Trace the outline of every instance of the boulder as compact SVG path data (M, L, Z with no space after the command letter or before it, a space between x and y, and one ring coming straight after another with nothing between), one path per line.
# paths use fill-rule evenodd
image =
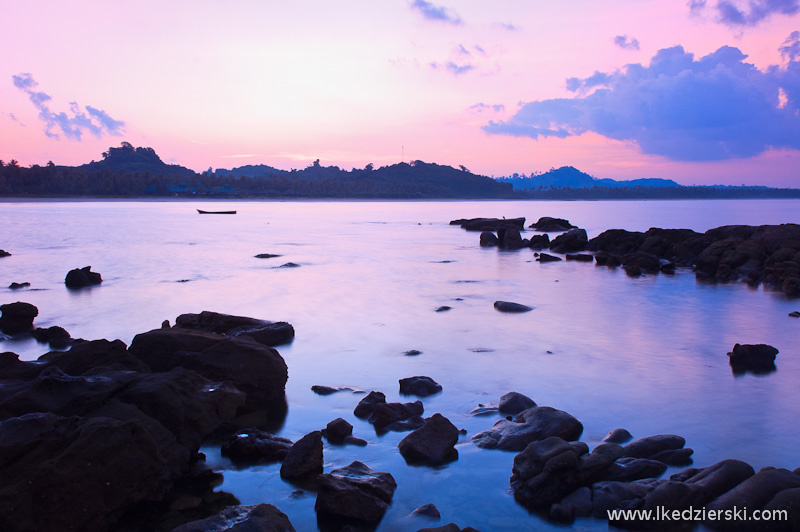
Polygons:
M552 240L550 248L553 251L557 253L571 253L587 250L588 240L587 234L584 229L574 228L558 236Z
M387 427L392 424L399 421L405 420L414 416L418 416L422 414L424 410L423 405L421 401L416 401L412 403L385 403L377 404L368 418L368 422L372 424L379 433L389 429Z
M494 301L494 308L500 312L511 313L520 313L527 312L533 310L533 308L519 303L504 301Z
M545 234L543 235L533 235L529 240L529 247L534 250L548 249L550 246L550 240L549 235Z
M413 376L415 377L404 378L399 380L399 390L402 395L414 395L422 397L426 397L438 393L442 391L442 386L434 381L432 378L425 376Z
M31 334L37 341L37 342L49 344L52 348L58 349L67 347L72 340L70 335L64 328L57 326L52 326L48 328L37 328L33 330Z
M547 509L580 487L578 472L581 454L585 454L585 447L572 445L560 437L552 436L529 444L515 457L510 482L516 500L527 508L537 510Z
M525 217L520 218L514 218L508 219L504 218L500 219L494 218L484 218L464 219L449 222L452 224L459 225L467 231L496 231L500 228L508 226L512 226L520 229L524 229Z
M247 396L246 402L239 414L261 411L283 414L286 408L284 390L288 375L286 363L277 351L245 336L227 337L214 333L173 327L169 329L157 329L135 336L128 351L149 366L153 372L163 372L179 366L196 371L212 381L230 381Z
M250 429L237 432L221 445L221 455L229 458L237 464L250 464L278 462L283 461L293 444L291 440L256 429Z
M421 506L415 509L411 515L428 517L437 520L441 518L441 515L437 507L433 503L429 503Z
M299 439L289 450L282 463L280 474L282 478L289 479L298 479L307 478L322 473L323 469L323 448L322 435L321 431L313 431Z
M667 469L667 465L659 461L642 458L622 457L610 465L606 473L604 480L612 481L627 482L649 478L656 478L663 474Z
M604 442L619 444L625 443L631 440L634 437L625 429L621 428L617 428L609 432L603 439Z
M582 424L568 413L546 406L541 406L528 409L520 413L512 420L500 420L490 429L476 434L471 438L477 447L515 451L521 451L531 442L545 439L552 436L557 436L567 441L578 440L583 430Z
M109 371L130 371L142 373L150 373L150 368L139 359L127 351L127 346L120 340L110 341L104 339L88 341L74 341L69 351L63 352L57 351L46 353L37 360L46 367L57 367L67 374L76 376L87 374L102 374Z
M553 262L560 261L564 260L562 258L545 253L540 253L536 260L540 262Z
M91 271L91 266L85 266L87 267L72 270L68 272L65 278L65 283L68 288L80 288L102 284L102 278L99 273Z
M371 391L358 403L354 410L354 415L359 418L366 419L373 413L377 405L386 403L385 395L381 392L377 391Z
M518 227L511 225L506 225L497 229L497 234L498 246L502 249L516 250L525 247Z
M497 237L493 232L489 231L483 231L480 235L480 247L496 247L499 245L499 241Z
M436 527L427 527L419 529L417 532L462 532L462 529L454 523L449 523L449 524Z
M637 440L624 446L623 449L623 456L637 458L651 458L655 455L664 451L674 450L683 448L685 444L685 438L675 435L656 435Z
M755 373L768 373L776 369L774 361L779 351L775 347L764 344L740 344L736 343L732 351L728 353L730 365L735 373L743 373L747 371L751 371Z
M404 432L416 430L424 425L426 420L420 415L412 415L410 417L392 422L381 429L376 429L378 433L389 432Z
M333 470L329 473L319 475L318 480L319 485L315 507L319 521L324 523L331 522L345 526L349 524L357 526L374 526L379 523L391 502L397 484L391 474L372 470L361 462L355 461L346 467Z
M670 480L682 482L686 484L699 487L703 494L702 505L706 504L734 488L755 474L754 469L747 463L737 460L728 459L704 468L691 468L671 476Z
M505 394L500 398L498 409L500 413L515 415L523 411L537 406L533 400L526 396L520 393L512 391Z
M2 314L0 317L0 332L11 335L32 331L34 318L38 315L38 308L30 303L20 302L6 304L0 305L0 311Z
M575 228L568 220L559 218L547 217L540 217L538 221L528 227L541 232L563 232Z
M30 283L28 282L24 282L20 283L16 282L12 282L9 286L8 288L12 290L18 290L23 288L30 287Z
M595 256L588 254L580 254L566 253L566 260L568 261L589 262L593 262Z
M204 519L190 522L173 529L172 532L295 532L294 528L286 515L273 505L263 503L258 505L244 506L233 506L226 508L217 515Z
M0 249L0 258L11 256L12 255L8 252L4 250Z
M639 501L665 481L648 479L634 482L603 481L592 484L592 515L597 518L608 519L608 510L626 508L635 501ZM618 522L609 520L614 526L618 526Z
M262 259L275 258L282 256L283 255L276 254L266 253L262 253L254 256L256 258Z
M323 436L331 443L336 444L340 444L344 443L346 438L352 435L353 427L350 423L342 418L336 418L336 419L328 423L325 429L321 431Z
M425 421L424 425L407 435L398 445L400 452L409 464L422 464L436 466L458 459L458 454L454 447L458 440L459 434L458 429L446 418L438 412Z
M175 325L180 328L205 331L233 337L240 336L250 337L262 344L272 347L288 343L294 339L295 331L291 324L284 322L272 322L248 317L236 316L207 311L196 314L182 314L176 318Z

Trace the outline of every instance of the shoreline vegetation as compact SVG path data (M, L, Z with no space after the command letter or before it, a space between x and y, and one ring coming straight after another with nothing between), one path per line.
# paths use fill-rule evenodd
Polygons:
M399 200L432 199L585 200L648 199L727 199L800 198L800 189L756 186L684 186L668 180L642 179L628 182L594 178L572 167L554 169L539 175L492 178L474 174L462 165L458 168L419 161L405 162L377 168L371 163L360 169L344 170L334 166L322 166L318 159L305 169L286 171L262 165L197 172L181 166L165 164L152 148L134 147L124 141L121 147L108 149L102 160L74 167L58 166L50 161L44 166L21 167L17 161L0 162L0 197L19 198L98 198L147 199L154 198L219 199L394 199Z

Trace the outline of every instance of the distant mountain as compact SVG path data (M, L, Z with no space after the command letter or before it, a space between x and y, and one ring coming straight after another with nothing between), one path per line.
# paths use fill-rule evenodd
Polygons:
M163 162L152 148L139 147L135 148L128 142L122 142L120 148L110 147L107 152L103 152L103 160L82 165L77 168L92 171L108 170L112 172L143 173L147 172L153 175L174 176L192 179L198 175L193 170L177 165L169 165Z
M249 177L256 178L274 176L288 174L289 171L277 169L267 165L259 164L261 165L247 165L230 169L214 169L214 175L220 177L234 177L232 178Z
M581 188L604 187L608 188L631 187L677 187L682 186L672 180L653 178L645 178L626 181L618 181L611 179L597 179L571 166L565 166L539 175L523 176L516 174L512 176L495 178L498 182L511 184L515 190L528 190L541 188L555 188L560 187Z

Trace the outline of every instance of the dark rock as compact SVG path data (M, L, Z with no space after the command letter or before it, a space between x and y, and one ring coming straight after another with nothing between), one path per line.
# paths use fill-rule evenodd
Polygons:
M629 266L624 266L624 269L626 273L629 277L640 277L643 273L641 268L637 266L633 265L627 265Z
M426 419L419 415L414 415L410 417L393 422L380 429L379 432L403 432L412 431L421 428L425 423Z
M442 386L434 381L432 378L425 376L413 376L415 377L404 378L399 380L399 390L402 395L414 395L422 397L426 397L438 393L442 391Z
M528 227L541 232L560 232L569 230L575 228L568 220L559 218L547 217L542 217L535 223Z
M480 247L496 247L499 245L499 241L497 237L493 232L489 231L483 231L480 235Z
M0 249L0 258L11 256L12 255L8 252L4 250Z
M0 476L4 479L0 488L0 529L10 531L34 531L80 530L88 532L104 532L126 512L142 501L157 499L164 494L176 472L164 458L148 432L140 422L103 418L63 417L48 413L33 413L0 422Z
M498 246L502 249L516 250L525 247L518 227L508 225L497 228L498 242Z
M626 508L631 502L642 499L664 481L649 479L635 482L628 482L606 481L598 482L592 485L592 515L597 518L608 519L608 511L616 509ZM614 521L609 521L617 527L618 523Z
M618 428L611 431L604 437L603 441L606 442L620 444L630 441L633 437L626 429Z
M514 415L526 410L537 406L533 400L526 396L520 393L511 391L505 394L500 398L498 409L500 413Z
M284 322L272 322L248 317L236 316L207 311L196 314L182 314L176 318L175 325L180 328L205 331L232 337L243 336L251 337L258 342L271 347L289 343L294 339L295 332L291 324Z
M592 262L594 260L594 256L589 254L578 254L566 253L566 261Z
M659 461L642 458L623 457L611 464L605 476L605 480L612 481L628 482L642 479L658 477L666 471L667 465Z
M221 455L229 458L237 464L245 464L268 463L283 461L293 444L291 440L256 429L241 430L221 445Z
M493 402L486 404L480 404L474 409L470 410L469 414L473 416L481 416L495 414L499 412L499 407L498 403Z
M543 235L533 235L529 240L529 247L534 250L549 249L550 245L550 240L549 235L545 234Z
M788 314L789 318L790 317L800 318L800 311L793 311Z
M437 527L428 527L420 529L416 532L463 532L455 523L449 523L449 524Z
M293 262L290 262L283 264L277 268L295 268L300 267L300 265Z
M494 308L500 312L513 313L520 313L527 312L533 310L533 308L522 304L512 302L502 301L494 301Z
M19 302L0 305L0 311L2 314L0 317L0 331L6 334L12 335L32 331L34 318L38 315L38 308L30 303Z
M578 439L582 433L583 427L581 423L568 413L550 407L542 406L523 411L512 420L500 420L490 429L474 435L471 440L479 447L516 451L522 451L529 443L553 436L557 436L568 441Z
M779 515L774 512L786 511L788 519L784 521L771 521L769 531L795 531L800 530L800 488L792 488L778 492L765 506L763 510L767 512L773 512L771 515Z
M9 285L9 289L16 290L30 286L30 282L23 282L21 283L13 282Z
M724 494L754 475L756 471L748 464L741 461L728 459L704 468L691 468L671 476L670 480L682 482L691 485L695 485L702 489L704 497L701 504L704 505Z
M587 250L588 238L585 229L574 228L558 236L552 240L550 248L553 251L557 253L572 253Z
M586 448L574 446L558 437L554 436L528 444L522 452L515 456L511 479L510 480L515 499L529 509L548 509L580 486L577 473L581 455Z
M374 411L376 406L382 404L386 403L385 395L381 392L377 391L371 391L358 403L354 410L354 414L356 417L364 419L369 417Z
M340 444L344 443L346 438L352 435L353 430L353 426L348 422L342 418L336 418L336 419L328 423L325 429L322 430L322 435L331 443L336 444Z
M172 530L172 532L295 532L294 528L286 515L272 505L263 503L255 506L234 506L226 508L218 515L184 524Z
M421 400L411 403L387 403L377 404L368 418L368 422L372 424L378 432L385 430L387 426L398 421L405 420L414 416L418 416L422 414L424 410Z
M496 231L500 228L507 226L512 226L520 229L524 229L525 217L521 218L503 219L491 218L479 218L458 220L458 225L468 231Z
M422 354L422 352L418 350L414 349L402 353L406 356L417 356L421 354Z
M454 447L458 440L458 430L447 418L437 413L425 421L424 425L406 436L398 445L400 452L407 462L414 464L423 464L435 466L449 462L457 459L458 454Z
M75 341L68 352L50 352L39 357L38 361L48 367L57 367L67 374L76 376L87 374L102 374L111 370L150 373L150 368L139 359L128 352L127 347L121 340L110 341L106 340L95 340L91 341Z
M434 311L439 312L443 312L448 311L452 309L452 307L448 306L440 306Z
M87 266L79 269L74 269L68 272L65 278L65 283L68 288L80 288L102 284L102 278L99 273L91 271L91 266Z
M72 340L70 335L64 328L57 326L52 326L48 328L37 328L32 331L32 335L39 343L47 343L53 348L58 349L63 348L68 346Z
M624 452L623 456L637 458L650 458L659 453L665 451L669 451L683 448L685 444L685 438L675 435L656 435L637 440L623 447Z
M282 478L291 479L307 478L322 473L323 469L323 448L322 435L321 431L314 431L300 438L289 450L282 463L280 474Z
M668 450L662 451L651 456L650 459L658 461L670 466L686 466L691 465L693 461L691 457L693 453L693 450L689 448L682 448L684 449Z
M596 264L599 266L615 267L619 267L622 263L622 259L620 257L604 252L597 252L594 257Z
M728 353L730 365L735 373L742 373L746 371L751 371L757 373L767 373L776 370L774 361L779 351L775 347L764 344L737 344L733 348L732 352Z
M576 517L587 517L591 515L592 509L592 495L591 488L587 487L583 487L576 490L557 503L550 507L550 518L557 522L568 524L573 522Z
M319 520L324 523L332 521L339 524L368 525L378 525L390 503L397 485L391 474L382 472L375 472L361 462L355 461L346 467L333 470L329 473L319 475L318 479L319 487L315 507Z
M540 253L536 260L540 262L553 262L560 261L564 260L559 257L555 256L545 253Z
M262 253L263 254L258 254L253 257L261 259L276 258L282 256L278 254Z
M412 515L429 517L437 520L441 518L441 515L437 507L433 503L429 503L419 507L412 512Z
M650 273L658 273L660 270L661 263L658 257L649 253L637 251L624 255L622 258L622 264L626 269L631 268L637 268L642 271Z
M311 390L316 394L325 396L344 391L349 391L358 394L359 390L353 387L349 386L338 386L316 385L312 385Z
M229 337L206 332L173 327L169 329L158 329L136 335L128 351L149 366L153 372L162 372L180 366L196 371L212 381L230 381L248 396L240 414L262 411L276 413L285 413L286 406L284 389L288 374L285 362L277 351L245 336Z

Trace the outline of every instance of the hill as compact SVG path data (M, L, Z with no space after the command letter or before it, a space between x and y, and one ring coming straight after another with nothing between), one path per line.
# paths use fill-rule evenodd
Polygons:
M193 170L177 165L169 165L163 162L152 148L139 147L135 148L128 142L122 142L120 147L111 147L102 154L103 160L82 165L77 167L92 172L97 172L107 170L113 172L140 173L149 173L153 175L174 176L179 177L192 178L197 175Z
M527 176L516 174L512 176L495 178L498 182L511 184L515 190L527 190L543 188L556 188L560 187L581 188L603 187L608 188L631 187L677 187L682 186L671 180L652 178L645 178L626 181L618 181L611 179L598 179L571 166L566 166L551 170L542 174Z

